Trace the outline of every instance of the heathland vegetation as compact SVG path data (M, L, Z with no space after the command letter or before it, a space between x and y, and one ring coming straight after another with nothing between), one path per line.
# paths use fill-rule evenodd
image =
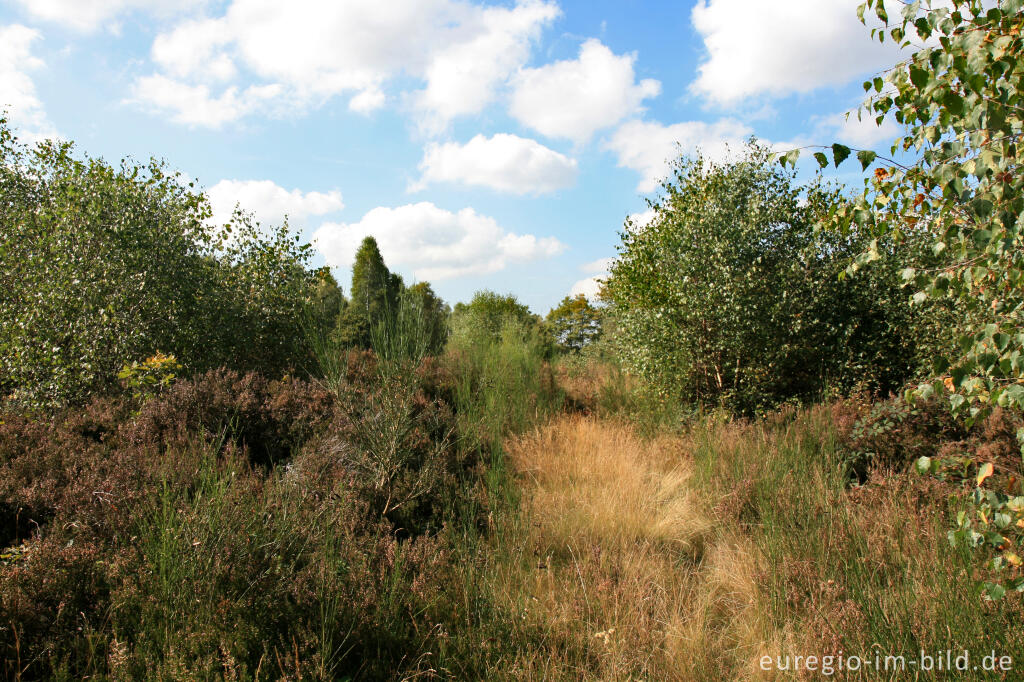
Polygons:
M213 224L207 197L161 163L111 165L56 141L29 147L0 119L0 675L12 679L809 679L920 679L920 656L971 655L968 670L943 670L946 679L1014 679L1024 662L1024 503L1021 456L1024 439L1024 195L1016 161L1024 123L1022 2L906 3L897 18L873 0L860 9L888 24L877 38L906 44L908 59L863 85L870 97L859 115L894 119L905 131L886 155L836 144L803 152L822 167L857 158L866 176L862 193L796 175L801 149L776 154L754 140L730 161L679 157L642 226L627 221L599 302L569 296L542 318L511 295L485 291L450 308L426 282L406 284L368 237L357 252L347 293L287 228L260 226L241 206L226 225ZM850 662L898 657L886 671Z

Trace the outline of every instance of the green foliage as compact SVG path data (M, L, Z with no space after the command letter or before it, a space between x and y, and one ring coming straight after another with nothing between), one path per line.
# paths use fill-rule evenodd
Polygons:
M455 317L448 349L458 365L454 399L463 434L470 440L468 447L488 448L494 453L502 453L502 441L508 434L518 432L544 419L561 406L562 397L546 359L550 353L548 340L534 320L505 316L503 327L494 335L476 316L464 313ZM496 459L490 462L495 469L489 476L498 476L503 463Z
M556 347L561 351L577 353L601 336L602 311L591 304L583 294L574 297L565 297L556 307L551 309L546 317L545 322L553 337Z
M933 358L934 381L920 385L911 397L946 396L953 411L972 422L996 405L1018 409L1024 407L1024 250L1022 244L1023 178L1018 170L1019 139L1022 131L1024 18L1019 0L1005 0L996 7L978 0L954 0L950 6L932 6L932 2L906 2L899 19L871 33L881 41L887 36L907 48L913 33L925 46L881 76L863 84L870 96L857 115L872 116L879 124L889 115L905 128L890 150L891 156L912 151L916 158L909 163L879 156L865 149L857 154L864 168L878 160L879 166L865 180L864 190L853 202L836 210L832 217L842 230L856 229L896 240L916 239L927 245L934 261L927 266L906 262L903 276L916 301L945 300L960 313L954 323L958 344ZM869 0L860 8L861 16L872 8L884 23L889 20L880 0ZM852 271L874 259L872 247L859 254ZM799 152L783 157L783 163L794 161ZM837 166L849 151L835 156Z
M848 258L859 251L864 241L858 233L845 236L818 233L813 229L818 216L840 200L835 191L817 184L797 186L792 175L771 166L769 150L751 142L742 161L715 164L701 157L679 159L658 203L651 204L656 216L645 228L626 223L620 248L604 290L619 329L617 342L628 368L664 395L695 402L721 404L746 412L794 398L818 397L826 388L848 390L859 386L884 391L897 387L909 372L915 350L903 332L910 312L899 293L895 270L879 266L863 281L838 280Z
M976 463L969 455L933 457L922 456L915 461L915 470L918 474L935 476L941 480L970 481L975 487L967 502L966 508L958 511L955 518L955 527L947 533L949 543L954 548L985 556L984 565L988 578L982 581L986 597L993 600L1001 599L1009 591L1024 592L1024 572L1022 559L1014 550L1024 539L1024 496L991 489L990 485L994 470L992 462ZM1009 489L1015 487L1015 481L1011 477Z
M835 210L830 219L842 230L860 229L882 239L915 240L928 246L929 263L906 261L902 276L918 305L940 300L956 311L951 326L957 343L932 349L930 380L905 393L909 401L940 397L969 427L998 407L1024 410L1024 201L1018 157L1024 110L1024 14L1020 0L1004 0L996 5L978 0L954 0L947 6L934 6L931 1L905 3L900 17L891 25L881 0L867 0L859 9L861 19L870 8L887 27L871 31L880 42L887 36L905 48L913 45L908 36L914 33L922 47L883 75L863 84L869 97L857 114L872 116L879 125L889 115L904 127L901 136L893 142L888 159L866 149L857 153L864 169L879 160L876 171L865 178L863 191L854 201ZM971 505L986 529L977 530L970 512L961 512L950 538L956 545L970 549L996 543L988 520L1013 518L1020 503L977 489ZM1004 583L985 582L986 592L992 599L1024 586L1024 580L1015 577ZM852 272L874 259L874 242L851 265ZM1005 556L995 556L986 563L993 572L1015 564ZM914 159L908 163L892 157L912 151ZM791 151L781 162L793 163L799 154ZM927 473L935 463L921 461L921 469ZM1024 450L1023 431L1018 435Z
M410 308L415 318L419 321L417 333L422 336L426 354L435 355L443 351L448 335L448 325L451 309L433 290L429 282L419 282L405 289L400 305Z
M356 254L352 270L351 300L340 318L338 334L342 345L369 348L374 327L380 324L388 324L387 318L396 310L403 285L400 276L390 272L384 262L375 239L369 235L362 242Z
M314 281L311 305L308 307L306 323L307 334L325 335L336 334L343 314L348 304L338 283L328 268L324 267L313 272Z
M482 290L475 293L469 304L458 302L452 312L455 319L473 319L473 325L480 326L490 334L496 340L510 320L524 328L536 323L536 317L532 314L527 306L519 302L517 298L512 294L501 295L489 290Z
M272 374L304 361L305 349L296 345L298 323L309 298L308 247L299 245L284 226L265 234L249 217L237 212L230 225L215 229L208 224L210 211L205 198L159 162L112 166L97 158L76 159L71 143L43 143L33 149L23 148L0 118L0 318L0 393L11 393L23 404L42 406L71 402L112 385L120 368L162 350L177 356L189 371L227 364L242 369L257 368Z

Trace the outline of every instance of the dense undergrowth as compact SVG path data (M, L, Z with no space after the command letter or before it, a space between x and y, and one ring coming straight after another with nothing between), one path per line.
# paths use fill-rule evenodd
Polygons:
M939 407L847 401L775 412L757 420L737 420L718 412L686 414L647 395L609 365L553 371L531 335L511 326L501 333L462 329L444 356L382 362L372 351L342 353L334 381L274 380L220 369L176 382L147 398L108 395L48 418L6 412L0 426L0 492L4 551L0 568L0 637L6 678L308 679L788 679L796 673L759 667L763 656L916 654L951 649L1024 657L1019 595L989 602L979 588L978 560L946 541L950 520L963 506L974 483L913 475L914 460L969 450L994 465L996 485L1012 487L1022 476L1014 417L999 411L968 432Z
M103 397L48 418L7 412L0 420L0 491L4 553L0 570L0 641L4 676L13 679L108 677L119 679L398 678L422 674L473 675L482 664L478 621L488 617L477 581L496 505L507 495L500 468L502 438L558 407L559 394L541 358L521 337L464 343L449 356L425 358L398 375L371 352L345 352L333 389L298 379L271 380L221 369L178 382L141 403L127 396Z

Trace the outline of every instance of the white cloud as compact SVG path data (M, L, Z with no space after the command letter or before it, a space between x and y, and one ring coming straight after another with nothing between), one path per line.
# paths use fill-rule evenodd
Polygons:
M740 149L754 130L734 119L723 119L712 123L697 121L682 122L667 126L660 123L634 120L623 124L613 135L605 147L618 155L618 165L638 171L643 176L636 190L646 193L652 192L669 173L671 160L677 157L681 149L682 153L692 153L699 149L706 157L717 160L726 159L728 151Z
M900 135L901 129L889 116L882 120L882 124L877 126L874 115L866 115L858 121L856 111L847 116L843 113L812 119L816 124L819 140L824 134L832 134L839 141L857 148L875 148L883 144L887 147Z
M124 12L140 9L159 14L165 14L189 9L204 4L207 0L17 0L30 14L36 18L60 24L79 31L91 31L108 24Z
M609 258L601 258L591 262L581 265L580 270L585 273L603 273L608 271L612 262L616 259L610 256Z
M181 78L195 76L202 80L226 81L237 75L237 69L231 57L224 51L229 41L224 20L203 20L185 21L172 31L160 34L155 39L150 52L153 60L174 77Z
M152 108L168 112L174 121L182 124L218 128L257 109L278 110L282 107L283 86L274 84L248 87L242 90L234 86L228 88L218 95L213 95L209 86L205 84L192 85L158 74L138 79L133 86L133 101Z
M796 92L805 92L828 85L841 85L862 74L873 72L895 63L898 49L891 43L881 44L871 40L869 33L856 17L857 0L698 0L692 11L692 22L703 39L708 56L698 69L698 76L691 89L719 105L734 104L743 98L764 94L778 96Z
M283 97L302 108L317 105L331 97L350 93L349 108L365 114L385 104L387 82L402 76L427 83L409 99L423 118L424 128L441 129L453 116L480 111L493 98L496 87L528 59L531 45L541 28L558 14L557 5L539 0L522 0L511 8L477 6L465 0L290 0L231 0L221 16L187 22L156 37L151 54L161 73L140 79L136 92L161 108L169 108L177 121L192 118L140 83L162 76L193 88L219 80L224 82L222 94L206 93L206 100L221 101L230 91L243 92L248 85L275 85L284 89ZM231 120L265 110L264 102L242 101L239 106L224 107L221 112Z
M572 185L577 175L577 162L532 140L509 134L497 134L489 138L479 134L465 144L451 143L428 145L419 167L423 176L411 189L418 190L433 182L447 182L488 187L500 191L518 194L538 194L550 192Z
M378 86L372 86L363 90L351 98L349 102L349 108L353 111L364 114L368 114L384 106L386 99L385 93Z
M336 267L349 267L362 240L367 236L374 236L389 267L410 271L417 279L434 281L468 275L496 272L515 262L524 262L558 255L566 246L553 237L539 238L533 235L519 235L505 231L493 218L479 214L470 207L453 213L426 201L394 208L378 207L368 212L359 222L350 224L325 223L314 235L314 241L330 265Z
M634 227L641 230L649 225L654 219L656 215L654 209L649 208L643 211L635 213L629 215L628 218L632 223Z
M262 225L280 225L287 215L291 226L301 228L306 219L312 216L320 216L342 210L344 205L340 191L334 190L324 193L314 191L305 193L297 189L290 191L269 180L222 180L206 191L213 213L212 223L223 224L229 221L236 205L245 211L253 213Z
M511 9L496 7L486 9L480 14L474 36L463 42L457 42L433 55L425 74L427 85L416 97L416 105L427 113L421 125L426 129L436 131L441 129L456 116L479 113L493 98L496 87L528 59L532 42L539 36L540 29L559 15L557 5L537 2L530 2Z
M580 266L580 270L586 273L591 273L591 276L580 280L574 283L570 290L570 296L575 297L581 294L591 301L595 301L599 298L599 294L602 284L598 280L606 279L609 275L609 269L615 258L602 258Z
M601 284L598 280L603 276L594 276L580 280L573 284L570 290L570 296L575 297L582 294L590 301L596 301L599 297Z
M27 143L47 137L54 137L56 133L37 94L34 82L27 72L44 68L44 63L32 54L32 44L41 36L38 32L21 25L0 26L0 111L7 110L11 124L17 127L17 135Z
M578 59L557 62L537 68L522 69L515 78L510 113L523 124L549 137L563 137L579 142L585 142L598 130L612 126L624 118L641 111L642 100L659 95L661 87L658 81L648 78L636 84L634 70L635 54L617 56L595 38L582 44Z

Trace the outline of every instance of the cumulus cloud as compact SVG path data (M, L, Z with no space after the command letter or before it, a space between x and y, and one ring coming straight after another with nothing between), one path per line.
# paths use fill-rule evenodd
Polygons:
M495 89L528 59L533 39L559 13L556 4L539 0L522 0L512 7L481 7L465 0L392 0L384 4L376 0L294 0L286 4L276 0L230 0L222 15L184 23L156 37L151 54L160 72L145 78L166 77L185 87L196 87L221 80L225 94L208 94L207 98L218 102L232 88L241 93L250 85L280 87L289 102L314 107L328 98L349 93L349 108L364 114L382 106L387 99L386 85L398 76L417 79L426 84L408 100L422 116L424 128L439 130L454 116L480 111L494 97ZM244 98L222 112L233 120L249 114L263 112L269 102ZM155 106L169 109L178 121L187 115L151 88L136 87L140 99L150 98Z
M431 58L425 74L427 85L416 97L416 105L426 113L421 125L429 131L441 130L455 116L479 113L494 97L495 90L510 74L527 61L532 43L539 35L541 28L558 16L559 11L556 5L531 1L511 9L497 7L485 9L478 17L474 36L440 50Z
M277 84L250 86L241 90L233 85L215 96L207 84L190 84L158 74L137 79L132 88L133 101L141 105L169 113L173 121L187 125L220 128L226 123L234 121L249 112L259 108L269 110L280 109L282 103L283 87Z
M739 150L753 131L750 127L733 119L724 119L711 123L696 121L683 122L665 126L661 123L635 120L625 123L613 134L605 147L617 155L619 166L629 168L640 173L642 178L637 187L638 192L648 193L655 190L661 180L668 175L671 160L677 157L680 150L685 153L692 153L699 149L707 157L718 160L725 159L729 149Z
M862 74L876 71L894 63L898 57L896 47L890 43L883 44L873 41L856 16L857 0L698 0L692 11L693 24L703 40L707 55L692 86L693 91L719 105L734 104L741 99L762 94L776 96L809 91L823 86L841 85Z
M599 295L602 284L600 280L606 279L609 275L609 270L614 258L602 258L580 266L580 270L585 273L593 273L588 277L580 280L574 283L570 290L570 296L575 297L582 294L591 301L596 301L599 297Z
M507 265L558 255L566 246L553 237L538 237L528 234L520 235L506 231L492 218L478 213L470 207L454 212L439 208L429 201L392 208L379 207L367 212L359 222L348 224L326 223L314 234L314 242L330 265L336 267L349 267L362 240L367 236L373 236L378 242L382 255L390 267L410 271L417 279L435 281L468 275L492 273L504 269Z
M334 190L324 193L314 191L305 192L295 189L290 191L269 180L234 180L226 179L217 183L206 192L213 212L212 221L216 224L228 223L236 206L254 214L256 219L265 225L280 225L287 216L292 226L301 227L309 217L324 215L342 210L344 205L340 191Z
M583 295L592 302L598 300L601 288L600 276L593 276L578 281L574 283L570 290L570 296L575 298L580 295Z
M207 0L16 0L29 14L39 19L56 23L80 31L92 31L109 23L125 12L139 9L160 14L166 14L189 9L205 4Z
M591 262L581 265L580 270L585 273L602 273L608 271L612 262L616 259L612 257L601 258Z
M23 140L31 142L42 138L55 136L56 132L46 113L29 72L43 68L45 64L31 53L33 44L41 35L35 30L17 24L0 26L0 112L6 109L11 123L18 128L18 134Z
M567 138L579 142L586 142L596 131L609 127L641 110L642 100L659 95L662 86L657 80L647 79L636 83L634 71L635 54L617 55L595 38L582 44L578 59L557 62L536 68L521 69L514 79L510 113L523 124L547 136Z
M628 218L636 228L642 229L648 226L654 219L656 215L655 211L650 208L643 211L635 213L629 215Z
M463 145L458 143L428 144L419 167L422 173L421 179L411 189L415 191L431 183L444 182L487 187L500 191L516 194L538 194L547 193L572 185L577 175L577 162L533 140L509 134L497 134L489 138L479 134Z
M822 139L823 135L831 134L839 141L857 148L875 148L881 145L889 146L900 135L901 130L894 120L887 116L880 125L876 124L875 117L871 115L866 115L859 120L855 111L848 116L844 112L813 119L818 138Z
M224 21L203 19L184 22L171 31L159 34L154 40L151 50L152 59L170 75L177 78L186 78L192 76L204 81L220 81L229 80L237 74L237 69L231 57L227 54L226 49L229 42Z
M350 99L349 104L349 109L358 113L368 114L384 106L386 99L385 93L378 86L371 86L361 91Z

